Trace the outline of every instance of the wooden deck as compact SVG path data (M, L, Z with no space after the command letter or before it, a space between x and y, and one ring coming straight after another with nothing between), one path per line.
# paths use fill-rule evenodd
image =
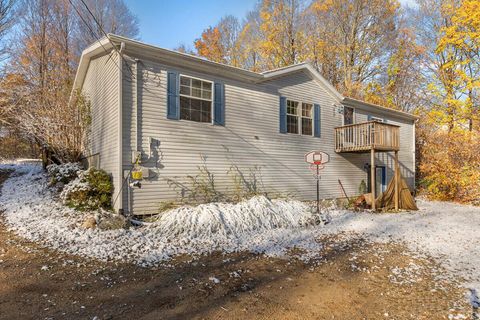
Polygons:
M387 151L397 151L400 149L399 136L399 126L375 121L364 122L364 123L348 125L335 128L335 151L338 153L364 153L369 152L372 150L389 152Z
M394 156L395 162L394 172L395 188L395 210L398 210L399 188L399 171L398 152L400 148L400 142L399 135L400 133L399 126L375 121L371 121L362 123L343 126L335 128L335 151L338 153L370 153L370 173L371 185L375 187L375 152L387 152L392 151L396 154ZM376 211L376 201L375 188L372 186L372 210Z

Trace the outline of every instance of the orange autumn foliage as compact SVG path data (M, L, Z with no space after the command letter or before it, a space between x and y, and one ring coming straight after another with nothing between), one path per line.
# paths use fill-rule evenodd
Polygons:
M421 188L427 197L433 200L452 201L480 205L480 135L476 132L472 132L461 130L457 130L449 132L446 130L441 130L429 134L428 139L422 150L422 161L419 168L423 178L421 182Z
M211 27L202 32L201 37L194 42L195 47L199 55L204 57L212 61L222 63L226 62L224 58L225 54L224 50L221 44L221 35L220 31L218 27Z

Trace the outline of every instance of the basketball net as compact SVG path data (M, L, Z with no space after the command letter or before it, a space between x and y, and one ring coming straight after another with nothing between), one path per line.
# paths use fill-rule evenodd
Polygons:
M315 163L311 163L309 167L315 177L318 179L320 178L320 172L323 168L324 170L324 165L320 163L316 164ZM317 170L317 165L318 167L318 173Z

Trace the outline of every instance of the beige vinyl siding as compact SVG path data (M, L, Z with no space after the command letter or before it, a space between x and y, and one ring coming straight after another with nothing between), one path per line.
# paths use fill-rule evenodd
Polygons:
M98 156L98 166L107 172L112 175L114 186L114 195L116 195L120 189L119 168L119 147L118 149L119 128L118 124L119 116L118 112L119 108L118 90L119 82L119 70L115 65L118 61L118 56L103 55L90 61L82 89L83 92L91 102L91 110L92 122L89 143L89 147L87 151L87 156ZM120 203L116 203L115 207L116 211L120 207Z
M312 150L321 150L330 154L331 161L322 172L320 191L322 198L344 197L338 182L340 178L348 196L357 195L361 179L366 180L366 174L362 167L369 161L369 154L335 154L334 149L334 128L342 125L342 116L333 104L340 104L309 75L302 71L260 84L240 82L210 74L201 74L180 68L174 68L143 59L138 64L140 77L136 79L126 79L123 83L123 133L123 170L131 169L131 152L135 147L136 136L135 127L139 129L138 138L141 142L140 148L150 159L143 161L143 166L150 168L153 178L142 181L142 188L132 190L132 205L134 214L155 213L161 201L178 199L179 191L171 186L187 182L186 176L198 174L198 166L202 165L201 156L205 158L207 167L214 174L216 186L225 192L232 189L232 176L227 174L232 165L236 165L246 177L255 166L259 168L257 175L259 186L273 196L291 196L306 200L315 198L315 181L304 159L304 154ZM171 70L212 81L220 80L225 83L225 127L182 120L170 120L166 118L166 97L167 73ZM279 133L279 96L301 102L318 103L321 109L321 138L300 135ZM401 162L408 168L411 162L410 146L402 143L409 137L402 138ZM355 115L357 123L366 119L366 115L359 112ZM401 133L407 135L412 129L406 124ZM150 137L158 145L149 151ZM128 195L124 192L124 208ZM135 108L135 91L137 98L137 108ZM135 63L131 63L132 69L136 70Z

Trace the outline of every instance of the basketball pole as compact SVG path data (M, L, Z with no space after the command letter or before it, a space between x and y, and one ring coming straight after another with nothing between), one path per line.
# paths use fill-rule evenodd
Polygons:
M320 212L319 205L319 166L317 163L316 168L316 175L317 181L316 185L317 201L317 214L321 213Z

